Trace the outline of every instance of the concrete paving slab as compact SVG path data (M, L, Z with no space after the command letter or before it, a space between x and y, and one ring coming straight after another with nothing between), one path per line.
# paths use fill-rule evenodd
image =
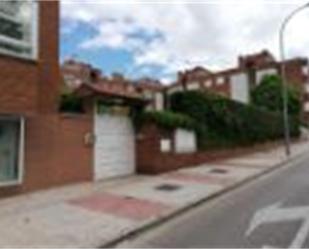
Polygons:
M260 167L258 168L263 167L267 168L277 164L281 162L282 160L282 159L275 156L273 156L268 158L256 157L246 157L227 160L226 159L223 163L228 165L239 166L245 166Z
M197 173L187 172L186 173L182 172L174 172L174 173L163 175L168 179L172 179L187 182L199 184L212 184L225 186L225 187L230 185L236 182L237 181L233 178L229 178L227 177L223 179L216 176L208 175L206 174L202 175Z
M263 170L261 169L256 168L238 167L233 167L229 165L213 165L207 164L209 165L205 165L193 168L186 169L181 172L185 172L192 173L203 175L209 175L223 179L235 179L235 181L238 181L251 176L258 173L259 172ZM214 170L223 170L227 173L215 173Z
M0 230L0 245L11 247L43 247L52 245L54 247L82 247L97 246L116 235L120 235L126 230L136 225L130 220L115 217L104 214L99 214L95 212L90 212L84 209L65 204L58 204L42 209L18 214L18 215L6 217L1 217Z
M223 188L223 187L217 184L207 184L209 185L201 184L194 184L178 180L172 179L168 179L157 177L152 180L147 182L134 185L124 189L111 190L108 192L120 195L129 196L140 199L156 201L167 205L180 207L188 204L213 193ZM167 184L179 186L180 188L176 190L172 191L166 191L155 189L159 186Z

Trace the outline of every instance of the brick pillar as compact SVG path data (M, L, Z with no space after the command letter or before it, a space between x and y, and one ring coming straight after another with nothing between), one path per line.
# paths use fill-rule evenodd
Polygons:
M54 1L38 1L39 15L38 22L39 20L38 41L38 49L39 71L38 100L38 111L43 114L51 113L57 111L58 105L58 100L60 88L60 79L59 56L59 1L52 0Z

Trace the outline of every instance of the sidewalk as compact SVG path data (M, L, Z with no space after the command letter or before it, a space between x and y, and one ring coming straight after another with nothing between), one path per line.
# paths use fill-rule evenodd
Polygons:
M96 247L103 246L137 230L139 230L179 212L199 202L225 191L246 180L282 164L285 160L282 147L270 151L257 153L214 163L180 170L157 176L134 176L112 181L80 184L6 199L0 201L0 247ZM309 144L305 142L292 145L293 158L309 150Z

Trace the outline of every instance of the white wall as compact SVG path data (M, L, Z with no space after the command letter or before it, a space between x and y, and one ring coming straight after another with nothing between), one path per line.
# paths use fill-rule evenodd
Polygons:
M272 75L276 74L274 75L278 74L277 70L275 68L272 68L268 69L258 70L256 73L256 83L257 85L260 84L260 83L264 76L268 75Z
M200 86L199 82L189 82L187 85L187 89L190 90L197 90L201 87Z
M221 76L222 77L218 77L216 80L216 84L219 85L223 85L225 82L225 78Z
M183 87L181 85L177 85L175 86L174 86L168 89L167 93L170 94L172 94L176 92L180 92L183 91Z
M196 136L195 132L183 129L177 129L175 132L175 152L178 153L192 153L197 151L197 147Z
M164 109L164 100L163 93L159 92L158 92L156 93L155 94L155 109L156 111L160 111Z
M236 101L238 101L244 103L248 103L249 101L249 84L247 76L245 73L239 73L231 76L230 80L231 86L231 98Z

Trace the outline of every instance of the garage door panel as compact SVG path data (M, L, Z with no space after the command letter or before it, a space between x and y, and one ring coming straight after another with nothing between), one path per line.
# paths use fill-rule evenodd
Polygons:
M103 179L131 174L133 174L135 170L135 142L133 126L130 118L123 116L97 115L95 119L95 133L96 137L95 154L95 179Z

